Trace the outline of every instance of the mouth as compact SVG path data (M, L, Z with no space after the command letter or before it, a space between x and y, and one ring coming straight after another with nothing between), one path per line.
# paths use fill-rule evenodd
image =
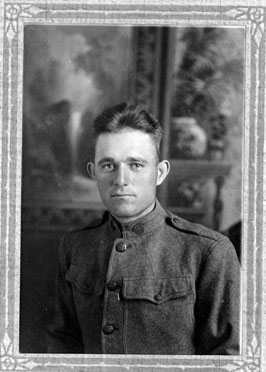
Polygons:
M128 198L135 197L135 195L133 194L125 194L115 193L110 195L112 196L110 197L115 198Z

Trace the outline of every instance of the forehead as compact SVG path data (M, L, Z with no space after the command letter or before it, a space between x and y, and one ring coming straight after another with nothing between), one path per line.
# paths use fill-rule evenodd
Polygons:
M98 158L106 157L110 157L115 159L119 158L136 157L144 157L148 159L154 158L157 154L156 149L156 145L152 137L147 133L133 129L127 128L115 133L103 133L99 135L96 141L95 150L95 160L101 160Z

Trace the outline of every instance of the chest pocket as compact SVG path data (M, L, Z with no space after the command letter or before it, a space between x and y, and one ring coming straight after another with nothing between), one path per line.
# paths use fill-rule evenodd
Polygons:
M98 277L92 272L91 268L77 264L71 264L68 271L66 273L66 280L71 283L74 289L81 293L86 294L90 294L101 295L103 291L104 287L104 280L102 280Z
M145 349L145 354L181 354L192 353L193 348L191 341L193 337L194 327L193 298L194 300L192 282L190 276L180 276L172 278L125 278L123 282L122 293L121 297L125 303L124 309L125 329L125 349L128 354L142 354Z
M167 278L125 278L123 281L122 295L124 299L129 300L146 300L158 305L171 300L174 299L187 297L192 291L192 289L189 276L181 276L183 277Z

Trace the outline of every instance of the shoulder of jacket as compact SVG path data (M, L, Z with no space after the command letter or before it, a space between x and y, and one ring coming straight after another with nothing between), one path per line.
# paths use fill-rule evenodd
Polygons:
M80 229L70 231L67 235L67 237L74 237L78 235L82 235L84 233L89 232L101 227L102 226L108 221L109 215L108 211L106 211L102 216L102 217L96 219L90 222L90 224Z
M88 233L94 233L94 231L97 235L97 229L98 229L105 225L108 220L109 216L109 214L106 210L101 218L98 218L92 221L89 225L84 227L80 229L70 231L65 234L64 235L62 239L62 244L70 245L80 240L81 239L88 237Z
M61 241L59 248L59 255L63 261L65 256L70 262L74 253L77 247L84 245L84 242L88 242L95 241L96 237L100 236L98 229L102 227L108 221L109 213L105 212L102 217L103 218L96 219L90 223L87 227L80 229L71 231L66 233L62 236Z
M222 239L222 238L226 239L226 237L220 233L197 223L193 223L186 220L168 211L168 214L170 218L170 224L176 229L185 233L194 235L210 239L214 241L217 241Z

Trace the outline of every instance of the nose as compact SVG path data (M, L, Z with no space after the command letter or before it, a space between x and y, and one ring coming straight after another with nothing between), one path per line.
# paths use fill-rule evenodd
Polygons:
M125 165L120 165L117 169L114 175L114 184L117 186L124 186L128 185L129 181L129 179L128 170L127 170Z

